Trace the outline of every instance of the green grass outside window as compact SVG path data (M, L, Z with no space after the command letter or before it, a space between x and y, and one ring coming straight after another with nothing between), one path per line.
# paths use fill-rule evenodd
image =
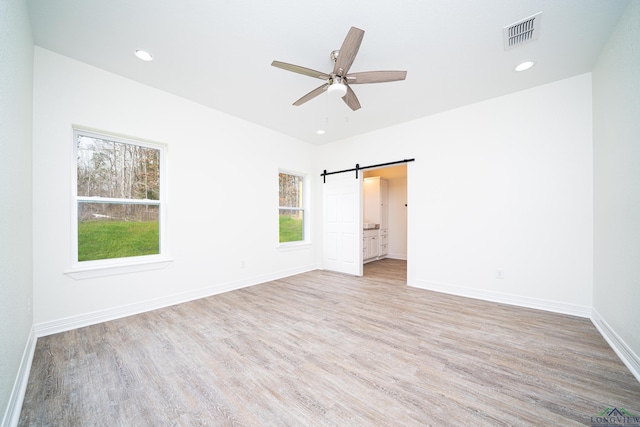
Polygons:
M159 221L84 221L78 223L78 261L87 261L159 254Z
M283 243L286 242L303 241L303 220L299 219L286 215L279 215L279 242Z

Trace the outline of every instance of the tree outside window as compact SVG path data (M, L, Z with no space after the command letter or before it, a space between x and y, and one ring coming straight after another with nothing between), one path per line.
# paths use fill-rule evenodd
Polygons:
M304 232L305 228L304 189L304 176L280 172L279 175L279 243L304 241L305 237Z
M74 137L76 152L77 182L75 199L77 211L77 262L155 255L161 254L161 178L162 148L129 140L75 130Z

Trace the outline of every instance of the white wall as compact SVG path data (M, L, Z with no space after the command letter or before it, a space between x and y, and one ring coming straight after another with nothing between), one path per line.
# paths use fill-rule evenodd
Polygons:
M635 373L640 381L640 46L640 2L635 1L630 3L618 26L601 54L593 72L594 132L594 223L595 254L594 273L594 318L603 320L600 326L604 326L615 332L610 338L622 340L618 344L627 351L627 358L635 361Z
M53 332L127 313L213 293L311 269L317 267L317 243L298 251L278 252L278 168L318 175L312 164L314 147L269 130L42 49L35 48L33 152L34 170L34 283L36 330L40 333ZM82 280L75 280L62 273L71 266L71 223L72 128L73 124L168 144L169 194L168 216L170 253L174 260L170 266L161 270Z
M0 413L5 422L9 422L15 415L10 406L19 411L20 397L11 393L19 374L32 327L32 316L29 310L29 305L32 298L32 254L31 151L33 46L26 2L19 0L2 0L0 4Z
M408 164L409 205L408 284L426 288L588 316L592 302L592 276L593 260L591 75L586 74L337 142L321 147L321 169L334 170L346 169L358 163L362 166L412 158L417 160ZM504 279L496 279L497 269L504 269Z

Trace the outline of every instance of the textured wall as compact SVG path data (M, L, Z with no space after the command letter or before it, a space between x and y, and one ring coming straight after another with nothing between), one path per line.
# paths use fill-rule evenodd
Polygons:
M5 414L32 324L32 316L29 309L32 299L32 215L31 144L33 45L26 3L22 0L1 0L0 5L0 412Z
M640 24L640 1L632 1L601 55L593 72L594 124L594 308L599 314L640 359L640 221Z
M36 331L66 318L91 322L108 312L109 317L137 307L181 300L186 293L191 297L230 289L303 270L313 269L316 265L316 245L312 244L298 250L278 251L278 170L282 169L319 176L313 165L315 147L267 129L37 47L34 65L34 221L34 307ZM80 126L167 144L168 203L167 210L169 256L174 260L166 269L77 280L62 273L72 267L71 222L70 181L74 169L72 125Z
M493 99L323 146L321 169L341 170L357 163L365 165L415 158L408 166L408 275L410 284L433 289L514 302L524 302L588 316L592 306L593 232L592 211L593 207L591 74L578 76ZM498 269L504 270L504 279L496 278Z

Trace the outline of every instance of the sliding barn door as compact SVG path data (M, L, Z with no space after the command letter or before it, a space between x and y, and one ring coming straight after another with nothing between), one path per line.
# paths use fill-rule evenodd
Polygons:
M344 173L326 176L326 181L323 185L323 269L359 276L363 275L362 254L362 177L355 179L355 173Z

